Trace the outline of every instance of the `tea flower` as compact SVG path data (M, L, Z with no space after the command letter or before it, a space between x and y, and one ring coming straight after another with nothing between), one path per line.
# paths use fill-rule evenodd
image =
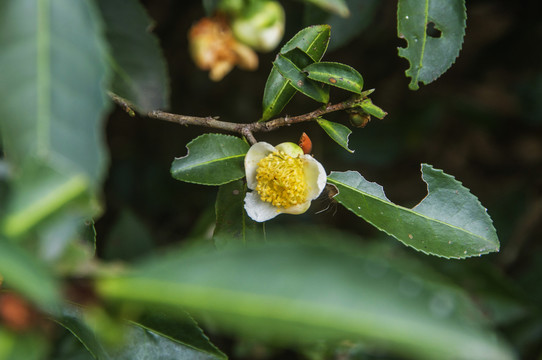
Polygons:
M298 145L288 142L280 144L275 147L265 142L259 142L251 146L245 157L245 169L248 187L253 192L247 192L245 199L245 209L250 217L257 222L262 222L273 218L281 213L294 214L301 214L307 211L310 206L311 201L318 197L323 190L327 180L325 171L322 165L311 156L304 154L302 149Z
M209 77L214 81L219 81L233 69L235 65L247 70L255 70L258 66L258 55L248 46L243 44L235 39L228 23L225 18L217 16L212 18L203 18L190 28L189 37L189 48L191 56L198 67L203 70L210 70Z

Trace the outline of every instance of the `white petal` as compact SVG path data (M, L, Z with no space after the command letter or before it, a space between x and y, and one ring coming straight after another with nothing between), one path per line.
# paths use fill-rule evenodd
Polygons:
M289 214L300 214L304 213L309 209L311 202L310 200L304 203L296 205L290 207L285 209L281 209L281 212Z
M248 188L254 190L257 184L256 178L256 174L257 166L258 162L265 157L277 149L268 143L264 142L258 142L250 147L245 157L245 170Z
M262 201L259 196L256 192L247 192L244 200L245 202L245 209L248 215L252 219L257 222L263 222L271 219L280 214L279 209L271 204L272 203Z
M322 165L310 155L303 155L304 163L304 167L305 179L307 186L307 199L312 200L318 197L321 193L325 187L327 180L326 172Z

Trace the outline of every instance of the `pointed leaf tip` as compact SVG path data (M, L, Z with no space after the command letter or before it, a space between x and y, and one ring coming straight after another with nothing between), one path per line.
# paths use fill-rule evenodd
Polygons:
M465 258L499 251L499 241L491 219L476 197L458 181L441 170L437 170L425 163L422 167L422 176L428 187L428 195L415 207L410 209L394 204L387 199L380 185L369 182L357 172L332 172L327 179L340 190L335 199L341 204L376 227L399 240L405 244L425 253L448 258Z
M174 160L171 167L171 174L175 179L187 182L208 185L221 185L241 178L245 176L244 167L244 157L249 148L248 144L240 138L234 136L218 134L204 134L191 141L187 146L188 152L186 156Z

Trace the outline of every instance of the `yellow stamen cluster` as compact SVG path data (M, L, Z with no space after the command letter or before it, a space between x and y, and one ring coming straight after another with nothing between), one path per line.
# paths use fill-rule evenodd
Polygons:
M277 151L267 156L259 161L256 176L257 184L256 189L262 201L269 202L274 206L286 208L306 202L306 186L303 168L303 160L300 158L295 158L281 151Z

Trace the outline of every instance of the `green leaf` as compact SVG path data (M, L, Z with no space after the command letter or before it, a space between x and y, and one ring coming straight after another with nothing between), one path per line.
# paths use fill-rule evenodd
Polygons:
M465 0L451 0L447 1L427 0L422 1L416 0L399 0L397 13L398 23L398 36L407 40L407 48L398 48L399 56L406 58L410 64L410 68L404 73L412 79L408 87L414 91L419 88L418 82L427 84L433 81L450 68L459 54L461 49L466 26L466 15ZM436 30L435 34L430 32Z
M46 219L72 222L95 215L99 210L92 196L100 189L108 160L103 135L103 121L108 105L105 89L109 82L109 70L107 66L107 55L101 20L92 2L63 0L53 1L22 0L0 2L0 15L0 55L0 96L5 100L0 103L0 130L5 157L13 171L12 188L6 208L6 217L2 224L2 230L8 237L18 237L26 233ZM66 241L74 234L66 232L59 241ZM40 236L45 232L40 229L34 233ZM76 230L78 224L72 224L71 229ZM68 217L63 219L60 212Z
M55 318L57 322L72 333L84 346L95 359L102 360L109 360L111 358L107 352L106 348L101 342L99 336L87 325L83 319L83 313L81 308L74 306L69 306L67 305L63 307L61 314Z
M115 223L114 223L105 240L104 251L103 257L107 260L116 260L131 261L152 251L154 247L154 243L152 233L141 219L128 209L123 209Z
M297 68L302 69L315 62L307 53L302 50L298 48L295 48L291 50L282 54L284 57L294 64Z
M329 43L331 27L328 25L315 25L304 28L291 38L280 50L280 54L284 54L296 48L298 48L307 54L316 62L321 60L327 49Z
M58 171L44 163L36 163L28 161L24 165L19 175L14 180L12 188L10 201L7 205L7 211L1 224L1 230L6 236L14 238L19 237L45 220L56 218L61 223L69 218L76 222L73 227L73 233L77 231L77 226L93 214L97 212L92 203L89 192L89 178L81 173L73 173Z
M349 238L343 233L308 228L300 231L285 228L283 234L271 235L267 244L232 247L221 251L205 252L198 249L183 252L171 251L165 256L154 258L130 274L99 279L97 283L98 292L105 298L127 306L138 304L166 306L172 309L188 308L192 314L199 314L216 326L236 334L286 343L304 343L316 340L359 340L372 347L387 349L412 358L429 359L456 359L460 358L509 359L515 358L509 348L496 340L495 332L487 328L482 316L466 294L444 283L438 283L423 272L414 274L408 267L399 267L393 261L364 254L364 249L355 243L345 244L337 239Z
M304 0L305 2L313 4L327 11L335 13L344 18L350 17L350 12L345 0Z
M163 109L168 107L169 85L166 65L157 38L148 30L152 26L152 22L139 2L135 0L98 0L97 3L100 9L106 25L106 36L112 49L112 65L114 72L112 91L129 100L139 108L145 112L156 109Z
M171 169L171 173L174 178L182 181L207 185L221 185L241 178L245 176L244 165L244 157L249 147L247 143L241 139L233 136L217 134L204 134L191 141L187 146L188 154L184 157L175 159L172 164Z
M344 64L332 62L318 62L307 66L302 70L307 73L308 78L355 93L361 94L363 86L363 79L360 73L350 66Z
M360 106L363 111L368 114L376 117L377 118L382 119L388 114L384 110L377 106L373 104L371 99L367 98L361 102Z
M301 30L281 48L280 53L283 54L296 48L298 48L306 53L315 61L320 61L324 54L329 43L330 35L330 25L314 25ZM282 77L278 70L273 66L265 86L263 98L263 113L261 121L267 120L280 113L287 103L288 103L297 91L292 87L286 79Z
M119 344L105 344L98 330L87 323L90 314L84 314L82 309L74 306L68 306L63 309L63 314L56 319L58 323L70 331L85 347L95 359L102 360L112 359L121 360L167 359L223 359L227 358L215 347L209 342L207 338L190 318L186 316L172 315L166 318L155 313L147 313L142 319L142 323L131 322L123 324L123 342Z
M21 359L28 360L39 360L46 359L50 350L47 340L44 336L40 336L36 334L23 332L13 333L2 327L0 327L0 359L11 360L17 360Z
M51 308L60 302L60 293L58 285L52 275L39 260L33 257L15 244L4 238L0 237L0 275L4 277L6 284L20 292L34 302L45 308Z
M328 135L336 142L342 147L351 153L355 152L348 148L348 138L352 131L347 127L341 124L329 121L322 119L318 119L317 122Z
M499 242L490 217L476 197L451 176L426 164L422 164L422 177L428 187L428 194L418 205L411 209L394 204L387 199L381 186L366 180L357 172L332 172L328 177L328 182L336 186L340 192L333 198L345 207L376 227L399 240L405 244L425 253L448 258L463 258L485 254L499 250Z
M147 311L133 323L138 326L178 343L207 355L212 359L227 359L227 356L219 350L216 346L211 343L209 339L195 321L187 313L181 312L177 312L174 314L156 311L151 312Z
M231 245L240 243L244 244L255 241L263 241L265 237L263 229L264 224L253 221L246 213L244 209L244 199L246 192L246 184L244 180L238 180L227 184L220 186L217 197L215 209L216 211L216 226L213 235L213 239L217 248L223 248Z
M19 169L25 161L36 158L68 173L81 173L88 177L94 187L99 187L107 163L103 134L103 120L108 104L103 87L109 83L109 73L106 63L106 54L100 19L91 2L83 1L59 0L52 1L23 0L19 1L3 1L0 5L0 58L0 96L3 100L0 104L0 124L4 150L9 163Z
M290 85L298 91L315 100L322 103L327 103L329 100L329 88L325 87L318 83L308 78L306 74L287 57L285 55L279 54L273 63L273 64L284 78L288 80Z

